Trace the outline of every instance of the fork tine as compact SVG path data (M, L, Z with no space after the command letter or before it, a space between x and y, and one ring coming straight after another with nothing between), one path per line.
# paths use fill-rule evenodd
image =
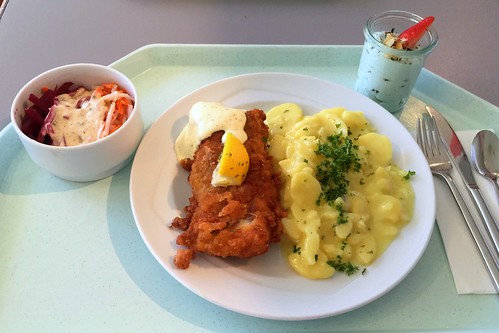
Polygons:
M417 120L416 129L416 140L419 146L423 152L424 153L423 147L422 144L422 131L421 118L420 116Z
M430 133L431 127L429 123L430 119L429 114L425 113L419 118L418 123L418 131L420 143L421 148L423 152L427 157L432 156L434 156L431 141L431 135Z
M434 119L431 115L427 114L425 118L426 118L427 132L429 136L430 144L431 151L434 156L439 155L446 155L446 153L442 150L443 146L442 142L440 138L440 134L437 127Z
M427 113L426 113L422 115L422 125L423 143L424 147L425 145L426 155L429 156L435 156L434 151L434 145L433 128L431 118Z
M424 114L419 118L418 117L417 128L417 141L421 149L426 156L427 154L427 147L426 138L427 134L425 129L424 122L423 118Z

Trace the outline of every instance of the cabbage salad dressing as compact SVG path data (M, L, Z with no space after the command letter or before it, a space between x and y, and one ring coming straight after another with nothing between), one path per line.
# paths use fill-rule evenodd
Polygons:
M99 133L103 126L105 115L108 110L104 107L99 107L99 98L93 95L94 90L88 90L82 87L75 92L70 94L62 94L57 97L58 102L53 106L55 109L55 117L52 123L54 132L51 136L55 145L66 146L73 146L96 141L99 137Z

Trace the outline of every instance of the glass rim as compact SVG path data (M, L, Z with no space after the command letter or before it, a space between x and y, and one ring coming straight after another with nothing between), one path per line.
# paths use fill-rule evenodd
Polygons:
M438 43L438 34L433 25L428 28L426 32L430 37L430 41L428 45L422 48L414 50L399 50L386 46L376 38L370 28L374 22L387 17L395 17L409 20L417 23L424 19L422 17L410 12L399 10L390 10L372 16L369 18L364 26L364 37L368 40L382 51L396 56L405 57L410 57L424 55L430 53Z

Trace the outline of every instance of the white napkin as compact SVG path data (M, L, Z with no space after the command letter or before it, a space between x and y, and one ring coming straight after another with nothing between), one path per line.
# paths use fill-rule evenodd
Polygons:
M435 177L435 183L437 202L437 223L442 237L458 294L492 294L496 293L494 286L479 252L459 208L446 183L439 177ZM499 218L499 206L496 199L492 183L473 169L475 178L486 203L491 213L495 218ZM468 193L464 183L456 170L452 170L452 175L464 198L473 216L479 216L471 197ZM473 138L478 131L463 131L457 133L469 159L471 155L470 149Z

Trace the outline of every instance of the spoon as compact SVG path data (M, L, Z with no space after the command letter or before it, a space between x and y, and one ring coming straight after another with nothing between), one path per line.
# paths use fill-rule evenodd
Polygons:
M474 167L480 174L493 182L495 190L496 198L499 203L499 184L498 186L499 178L499 139L493 132L486 130L482 130L477 133L471 145L471 157Z

